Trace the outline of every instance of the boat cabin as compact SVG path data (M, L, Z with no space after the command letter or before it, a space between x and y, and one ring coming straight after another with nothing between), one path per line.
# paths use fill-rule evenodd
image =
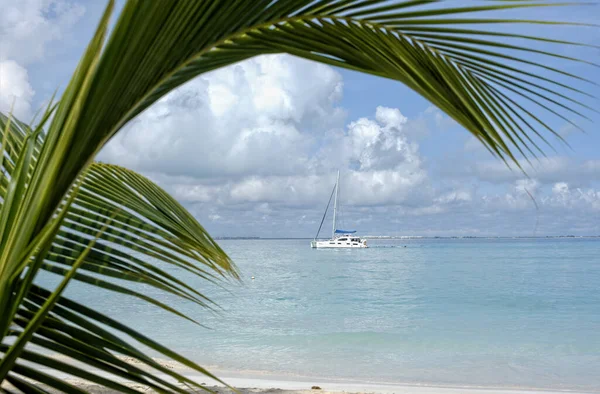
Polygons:
M344 245L342 244L350 245L354 244L355 245L359 245L361 242L360 238L356 237L340 237L333 240L331 241L334 241L329 243L331 243L335 242L339 245Z

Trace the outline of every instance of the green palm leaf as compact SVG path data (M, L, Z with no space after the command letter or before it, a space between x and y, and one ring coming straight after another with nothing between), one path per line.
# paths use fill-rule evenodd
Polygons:
M492 1L457 7L454 2L431 0L269 0L141 1L131 0L126 3L107 41L105 39L114 2L110 1L95 34L57 105L48 107L35 127L0 114L2 138L0 161L0 320L1 343L0 378L22 392L45 392L35 381L68 393L83 391L39 369L61 371L122 392L136 392L127 386L105 379L105 374L148 386L159 392L184 392L172 381L194 382L165 368L137 349L134 341L207 375L205 370L121 323L68 299L61 294L71 279L140 299L187 319L175 308L130 287L130 282L141 283L208 308L217 308L202 292L161 268L166 264L217 284L237 276L235 266L195 219L167 193L139 174L117 166L93 162L94 156L121 128L165 94L198 75L262 54L286 53L336 66L399 81L429 100L472 133L495 156L518 165L518 156L535 157L544 152L539 142L547 143L550 135L558 136L551 124L557 119L575 124L597 108L586 88L593 82L560 67L548 65L548 59L590 67L599 67L594 63L562 54L559 48L594 46L500 29L506 25L561 26L561 22L499 18L500 11L575 5L530 0ZM34 282L41 269L64 277L60 286L53 290L44 289ZM61 354L90 368L73 368L27 345ZM120 356L131 357L147 367L143 369L124 362ZM169 379L158 378L156 373L167 375Z
M36 253L24 259L23 266L38 268L109 290L136 297L182 317L190 319L172 307L114 281L143 283L208 308L216 307L202 293L155 264L147 262L149 258L158 260L215 283L227 278L238 278L236 269L226 255L189 213L163 190L139 174L114 165L93 163L69 193L71 197L61 205L59 216L54 219L55 229L44 228L49 240L35 247ZM73 361L81 362L96 370L161 391L185 392L170 380L199 385L158 363L118 337L102 328L99 324L107 325L160 353L200 372L210 376L204 369L136 332L86 308L33 284L34 275L22 275L18 268L13 274L14 291L21 299L13 304L12 321L3 321L3 329L8 329L6 337L22 337L27 331L31 335L24 340L51 352L63 354ZM6 146L3 169L6 175L0 193L4 197L16 179L16 164L26 152L30 152L28 175L34 171L44 139L39 138L31 143L32 149L26 151L26 140L34 131L18 120L0 114L0 127ZM5 354L0 365L0 373L14 386L23 389L29 384L21 378L28 378L64 391L81 391L46 374L15 362L16 356L9 365L10 346L1 344L0 351ZM21 348L17 358L48 368L63 372L123 392L135 392L126 386L108 380L99 373L82 369L40 353ZM121 355L147 366L142 370L122 360ZM42 309L54 297L54 302L44 315L39 315ZM156 372L167 375L172 380L155 378ZM30 326L35 319L40 320L33 330Z

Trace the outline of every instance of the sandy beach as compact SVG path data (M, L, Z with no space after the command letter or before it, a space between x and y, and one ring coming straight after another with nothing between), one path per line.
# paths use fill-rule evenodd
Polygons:
M467 386L446 386L430 384L381 383L303 377L290 375L274 375L260 371L231 371L208 368L212 373L237 390L238 394L357 394L361 393L378 394L533 394L555 394L559 393L580 394L589 394L600 393L596 391L586 391L563 389L545 389L510 387L506 388ZM164 366L174 370L201 384L209 390L221 394L235 394L234 390L218 382L197 373L176 363L160 359L156 359ZM90 393L99 394L108 394L116 392L96 385L80 379L73 378L66 374L52 371L52 375L64 379L70 383ZM117 380L136 390L143 392L154 392L147 387L139 384L132 384ZM181 385L191 393L205 393L205 390L195 389ZM105 377L110 376L98 371L93 372ZM47 389L50 393L60 393L56 390ZM61 355L54 358L66 361ZM157 374L162 378L169 380L165 375ZM145 369L142 365L136 363L138 367Z
M222 377L226 382L236 388L239 394L360 394L364 393L375 394L457 394L461 393L468 394L556 394L560 393L579 394L587 394L598 393L591 391L553 390L491 388L457 387L446 387L386 384L361 383L343 383L296 381L276 381L253 378L232 378ZM104 388L75 379L67 379L68 382L90 393L101 394L115 393L116 391ZM207 389L220 394L235 394L236 392L231 389L219 384L206 384ZM144 392L153 392L146 387L138 384L130 384L131 388ZM189 393L205 393L206 391L198 389L194 390L189 389ZM50 393L60 393L56 390L47 389ZM320 389L310 389L315 385Z

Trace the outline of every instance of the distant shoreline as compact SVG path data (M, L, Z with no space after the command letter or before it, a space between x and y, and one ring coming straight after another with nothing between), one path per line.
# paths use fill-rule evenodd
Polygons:
M565 238L569 239L590 238L600 238L600 235L559 235L537 236L381 236L365 235L360 238L369 239L394 240L407 240L430 239L560 239ZM213 238L216 240L311 240L314 238L308 237L240 237L218 236Z

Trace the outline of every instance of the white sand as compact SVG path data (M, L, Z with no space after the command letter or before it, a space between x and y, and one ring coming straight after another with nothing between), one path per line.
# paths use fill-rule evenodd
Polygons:
M449 387L429 385L399 384L389 384L318 379L311 379L306 377L286 376L279 376L257 371L225 371L212 368L207 368L214 374L231 386L236 388L240 394L356 394L360 393L387 394L538 394L556 394L560 393L583 394L600 393L599 391L555 390L524 388L496 388L460 386ZM176 363L163 360L157 360L166 367L173 369L213 391L217 391L220 394L235 394L232 390L214 381L187 368L182 368ZM52 375L64 379L77 386L91 393L100 394L108 394L114 392L61 373L57 374L56 371L52 371ZM126 384L142 392L153 392L146 387L136 384ZM176 382L164 375L158 374L162 378L174 383ZM196 390L189 393L207 393L202 390ZM98 371L93 371L99 375L107 377L109 376ZM312 386L317 386L321 389L312 390ZM59 391L47 390L53 394ZM64 361L63 357L56 356Z
M224 381L236 388L240 394L357 394L361 393L378 394L499 394L557 394L561 393L578 394L586 394L594 392L574 391L556 391L525 389L506 389L462 387L445 387L402 385L390 385L366 383L334 383L313 381L309 382L282 380L267 380L251 378L232 378L222 377ZM114 391L109 390L74 379L68 379L69 382L91 393L98 394L108 394ZM219 385L206 384L206 387L220 394L236 394L232 390ZM153 392L138 384L132 384L131 387L140 391ZM190 390L190 393L207 393L202 390ZM319 386L321 390L311 390L311 386ZM208 379L198 379L198 381L204 382ZM47 390L53 394L59 391Z

